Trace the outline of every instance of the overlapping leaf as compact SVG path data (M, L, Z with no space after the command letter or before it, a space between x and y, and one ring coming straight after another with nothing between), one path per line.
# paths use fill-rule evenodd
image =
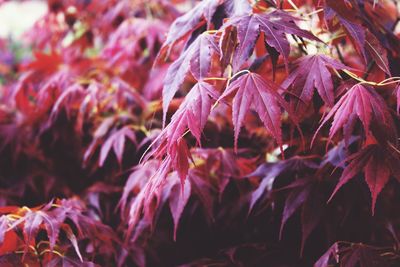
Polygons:
M393 157L389 151L376 144L372 144L365 147L358 152L348 157L347 160L349 163L344 170L337 185L330 198L331 200L333 197L342 186L362 172L364 172L365 180L370 190L372 199L372 212L374 214L377 197L388 182L391 174L395 174L399 169L398 165L399 161L398 157Z
M126 126L114 132L110 137L109 135L108 139L103 143L100 153L99 162L99 166L103 166L104 163L111 149L112 148L119 163L120 164L122 163L122 159L124 151L126 139L127 138L134 144L136 144L136 137L134 132L130 127Z
M290 44L285 34L293 34L297 36L319 41L319 39L309 32L301 29L295 24L295 18L283 11L277 11L279 10L268 13L251 14L233 18L224 25L224 29L229 31L232 26L237 29L238 46L234 54L232 63L234 72L238 71L241 67L252 54L257 40L262 31L264 34L266 44L276 50L284 58L285 64L287 64L290 51Z
M26 207L19 209L17 208L3 216L8 216L8 227L3 229L1 235L10 231L16 232L20 231L23 233L24 249L25 255L28 251L30 245L36 246L39 232L43 230L47 233L49 244L48 249L53 250L56 245L62 246L59 236L61 232L65 234L71 245L82 263L83 261L78 245L76 233L72 229L76 228L78 232L78 236L80 240L87 238L91 239L92 245L96 246L97 243L104 242L110 245L114 239L112 231L104 225L82 214L83 209L82 202L75 200L60 200L55 203L51 202L46 205L37 207L30 209ZM68 220L72 221L72 224L68 223Z
M340 128L347 128L344 134L346 139L348 140L353 126L357 117L362 122L366 136L371 135L371 122L374 121L374 128L382 127L388 131L393 131L392 121L386 105L381 96L373 89L361 84L357 84L350 88L348 92L344 95L340 99L326 116L322 122L317 132L321 129L324 124L333 117L333 121L330 129L329 136L330 139L338 132Z
M168 54L173 44L180 40L204 24L205 21L210 24L212 23L212 18L221 0L207 0L201 2L194 8L177 19L174 22L170 27L167 38L163 45L161 49L160 55Z
M172 63L168 70L164 81L163 94L163 111L164 113L163 120L165 124L166 115L169 105L174 96L181 86L190 71L196 79L201 80L207 76L209 72L212 56L213 54L218 53L218 49L214 39L214 36L208 33L203 33L190 45L186 51L184 51L178 59Z
M334 59L324 55L313 55L303 57L295 62L297 66L286 79L281 86L286 89L291 85L294 87L293 93L297 96L294 102L293 112L299 112L299 107L302 103L309 104L312 99L314 92L314 88L315 88L324 102L329 106L333 106L335 98L334 86L329 68L336 70L348 69L346 66Z
M232 117L234 128L234 141L235 149L237 149L237 144L241 127L247 113L251 107L257 112L264 125L276 140L279 146L282 147L281 112L281 107L288 109L285 101L278 93L279 86L278 86L272 82L266 80L259 75L255 73L248 72L232 82L221 96L220 99L224 99L230 95L235 94L232 103Z

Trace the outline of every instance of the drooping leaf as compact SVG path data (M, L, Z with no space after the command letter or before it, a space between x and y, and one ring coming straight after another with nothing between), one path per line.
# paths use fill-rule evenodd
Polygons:
M133 144L137 144L135 133L130 127L126 126L118 130L111 135L107 139L102 146L100 151L99 164L100 167L103 166L106 159L111 149L112 148L118 161L121 166L122 162L122 158L125 146L125 141L127 137Z
M234 72L238 71L251 55L254 49L257 40L261 32L263 32L265 37L265 42L271 47L275 49L282 55L286 65L288 62L288 58L290 50L290 46L286 36L286 34L293 34L297 36L319 41L315 36L308 32L299 28L295 23L295 18L283 11L278 10L268 13L255 14L245 15L233 18L224 25L224 30L229 30L233 25L237 30L237 38L239 43L233 57L233 68Z
M362 56L366 59L365 46L366 39L365 32L364 28L356 22L352 22L339 16L339 20L348 33L352 38L355 44L356 48Z
M372 144L365 147L357 153L353 154L346 159L349 163L346 167L343 172L338 183L335 188L329 200L331 200L333 197L342 186L362 172L364 172L365 180L370 190L372 200L371 209L373 214L374 214L377 197L388 182L393 169L393 161L389 152L377 144Z
M282 147L281 113L281 107L287 108L287 104L277 92L279 88L276 84L266 80L257 74L248 72L235 80L230 84L220 98L220 101L232 94L235 94L232 105L234 132L234 145L237 150L237 143L241 127L245 118L245 116L251 107L257 112L264 125L276 140L279 146Z
M126 206L128 202L128 197L132 192L137 194L139 192L143 189L145 184L149 178L153 176L159 166L158 160L149 160L142 165L138 165L129 176L124 187L122 195L118 205L121 209L123 215L125 212Z
M279 235L281 239L283 229L287 221L294 213L298 208L302 206L308 197L310 193L310 187L308 186L300 186L297 188L292 190L289 194L286 199L282 217L282 218Z
M162 131L157 138L153 141L152 145L159 143L158 148L147 156L155 155L157 157L168 155L171 166L179 173L183 187L183 182L186 178L189 166L188 160L190 156L189 150L185 140L183 139L185 131L188 129L200 144L201 134L211 110L212 99L216 99L219 95L213 86L205 82L199 81L201 82L196 83L187 95L179 108L172 117L170 122Z
M372 120L374 124L374 128L382 128L388 131L393 131L392 121L386 105L381 96L372 88L360 84L356 84L344 95L340 99L326 116L322 122L315 135L314 138L325 123L333 117L333 121L329 133L329 140L342 128L348 127L352 125L356 116L361 121L366 135L371 135L371 124ZM345 139L349 139L351 133L347 132L345 135Z
M291 72L291 73L281 85L283 88L288 89L291 84L294 88L294 93L298 99L294 100L294 105L293 112L298 112L298 106L303 103L308 104L312 99L314 92L314 88L315 88L324 102L329 106L333 106L335 98L334 87L331 74L328 68L336 70L348 69L346 66L334 59L321 54L321 55L304 56L295 62L297 66L295 70Z
M207 0L199 3L191 10L182 16L175 20L173 24L171 25L168 33L167 38L163 45L161 49L160 55L168 55L172 47L175 43L183 38L198 28L206 22L209 24L212 23L212 18L217 8L221 1L219 0Z
M190 91L179 108L172 117L170 123L167 127L166 132L169 144L175 143L183 134L188 128L200 144L201 133L206 123L208 116L210 113L212 103L212 99L217 99L219 95L213 86L205 82L198 82Z
M47 213L52 204L44 206L41 210L33 211L29 210L25 213L23 217L13 223L10 227L11 230L22 223L24 224L23 230L24 236L24 240L27 244L31 244L34 240L37 234L41 228L44 228L47 232L48 237L50 242L50 249L54 248L59 233L59 229L61 222L56 220L56 218L50 217Z
M218 52L218 48L214 40L214 36L208 33L203 33L186 49L176 61L174 61L168 69L164 82L163 93L163 121L165 124L166 114L171 101L185 80L190 70L195 79L201 80L206 77L209 73L212 55Z
M23 233L24 251L23 258L29 257L31 247L39 246L41 239L47 244L45 248L52 251L66 245L61 242L60 233L64 233L81 261L83 259L78 246L78 239L81 240L87 239L92 246L96 247L101 243L111 246L108 251L113 251L112 243L116 240L113 233L109 227L97 221L82 213L84 209L82 202L76 199L64 199L48 203L48 204L30 209L26 207L18 209L12 213L5 215L12 219L7 230L17 233L19 232ZM45 236L45 240L39 233L43 232L47 233L48 243ZM76 235L72 229L76 229L79 235Z
M336 20L342 25L344 29L348 34L353 42L357 51L364 58L365 62L367 59L365 51L365 45L366 37L365 30L362 26L360 21L353 15L351 10L348 5L346 5L345 1L339 1L327 0L325 8L325 21L331 21Z
M301 216L302 232L301 249L300 253L303 255L305 244L307 240L316 227L321 224L321 221L325 213L326 209L326 203L327 197L324 193L323 189L319 182L315 180L311 180L310 192L302 207Z
M169 205L173 219L174 223L174 240L176 240L177 231L179 223L179 221L181 217L185 207L191 195L191 185L190 180L186 180L185 179L183 191L179 180L179 177L176 177L177 181L172 187L170 192L169 201ZM170 175L170 179L172 179L171 177Z

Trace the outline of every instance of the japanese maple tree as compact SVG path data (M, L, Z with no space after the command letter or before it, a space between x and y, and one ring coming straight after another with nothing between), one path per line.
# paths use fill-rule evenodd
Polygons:
M400 78L400 2L393 0L207 0L200 1L175 0L47 0L48 12L25 35L20 45L6 39L0 41L0 266L313 266L317 267L400 266L400 146L399 142Z

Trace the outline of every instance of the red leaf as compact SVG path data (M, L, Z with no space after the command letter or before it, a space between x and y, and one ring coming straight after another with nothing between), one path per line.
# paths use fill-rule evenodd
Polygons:
M51 72L49 73L56 71L62 62L62 57L58 54L52 50L51 54L47 54L40 52L34 52L35 60L21 67L25 70L33 70L43 72Z
M229 21L224 26L224 30L229 30L229 26L237 27L237 36L239 43L233 58L233 67L234 73L241 68L241 67L251 55L253 51L260 32L263 32L265 37L265 41L269 46L275 48L283 57L287 66L288 62L288 58L290 50L290 46L285 34L292 34L310 39L319 41L320 40L310 33L297 27L295 23L296 18L283 11L277 10L269 13L253 14L236 17Z
M295 174L299 172L316 169L318 168L318 165L309 159L304 157L300 157L296 156L289 159L280 161L275 163L265 163L261 165L253 172L248 175L249 177L256 176L261 176L262 180L257 189L251 193L249 213L251 211L255 204L265 193L267 189L271 190L276 177L284 173ZM307 180L297 180L297 181L285 187L285 189L290 188L296 187L304 185Z
M134 170L128 178L124 187L122 195L118 205L121 209L123 215L124 214L128 198L132 191L136 195L142 190L144 186L148 179L154 175L157 170L159 166L159 160L150 160L141 165L136 166Z
M380 193L389 180L390 176L390 169L386 165L384 161L384 157L381 155L376 153L371 156L364 169L365 173L365 180L370 190L372 199L372 213L374 213L375 206L377 197Z
M207 219L210 221L214 221L214 207L213 194L212 196L213 191L214 191L212 186L208 181L203 178L206 174L203 173L198 170L194 169L190 169L189 172L189 176L188 176L192 187L191 189L193 192L197 197L201 203L205 214Z
M302 231L301 252L301 256L303 254L305 243L310 235L320 222L326 208L326 198L321 187L317 184L313 184L310 189L310 192L308 197L305 201L303 205L301 215Z
M14 251L17 249L18 245L18 238L17 234L13 231L9 231L9 225L11 222L7 216L3 214L0 218L0 256Z
M133 144L137 144L136 137L134 132L130 127L126 126L125 126L108 137L108 138L102 146L100 153L99 162L99 167L103 166L106 159L112 147L120 166L122 163L122 158L125 146L125 142L126 136Z
M298 112L298 107L302 102L309 104L312 99L315 87L323 101L329 106L333 106L335 98L333 82L328 67L332 69L339 70L348 69L345 65L325 55L313 55L311 56L306 56L296 61L297 67L286 79L282 84L282 87L286 89L291 85L295 86L294 92L299 98L295 103L296 105L293 110L293 112Z
M366 63L367 60L365 49L365 42L366 40L365 31L361 24L357 21L356 16L353 16L352 10L347 8L344 1L337 1L329 0L326 1L325 14L325 21L331 21L337 19L351 38L353 42L358 53L362 55Z
M160 52L160 56L168 55L172 47L175 43L194 31L204 23L203 18L210 24L213 16L217 8L220 3L220 0L206 0L201 2L194 8L182 16L175 20L171 26L167 36L167 38Z
M363 125L365 134L370 136L371 124L372 119L377 125L389 131L393 128L389 113L386 104L380 95L373 89L360 84L356 84L338 101L322 122L315 134L312 142L314 141L315 137L324 124L333 117L333 121L330 129L328 145L331 138L338 132L340 128L344 128L353 122L353 118L358 117ZM344 136L348 141L349 133Z
M209 73L212 55L219 52L216 44L214 41L214 36L207 33L203 33L191 44L187 50L183 52L181 56L175 61L170 66L165 77L163 91L163 124L165 124L166 114L171 101L185 80L190 70L196 79L201 80L206 77Z
M344 170L340 178L339 182L336 186L329 200L330 201L340 188L346 183L363 171L364 173L366 183L367 183L371 193L372 201L371 210L374 215L375 206L377 197L389 180L390 174L392 171L390 153L378 145L376 144L372 144L363 148L363 149L347 158L350 163Z
M307 186L303 186L305 187L300 187L292 190L287 197L285 202L285 206L283 212L281 224L280 228L279 237L281 240L283 229L287 221L301 205L305 202L309 195L311 187Z
M281 112L280 107L287 107L286 103L281 96L277 92L280 87L271 82L264 79L258 74L248 72L238 78L230 84L220 98L223 99L232 94L235 93L233 101L232 116L234 128L234 146L237 151L237 143L241 127L247 113L251 106L257 112L264 125L274 137L282 150Z
M220 96L213 86L205 82L199 82L195 84L187 95L177 111L173 114L170 124L162 131L166 133L168 141L168 148L179 139L188 128L199 143L200 143L201 133L206 123L211 110L212 99L216 99ZM159 134L163 136L163 133Z
M365 35L365 31L363 27L357 23L353 22L350 21L339 16L338 15L339 20L341 23L345 28L348 33L352 38L358 51L363 57L366 61L365 46L365 41L366 43Z
M171 189L171 191L169 194L169 205L173 219L174 223L174 240L176 240L176 237L179 221L182 215L184 209L191 195L191 184L189 180L184 181L184 186L185 187L181 188L180 183L176 183ZM171 176L168 178L172 179Z

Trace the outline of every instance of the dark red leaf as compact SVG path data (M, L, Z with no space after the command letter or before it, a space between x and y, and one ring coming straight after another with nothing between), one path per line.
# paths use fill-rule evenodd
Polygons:
M208 33L204 33L199 36L177 60L172 63L168 70L164 81L163 94L163 123L165 123L166 115L169 105L176 93L180 88L188 74L190 70L194 77L201 80L207 76L210 70L211 58L213 54L218 53L218 48L214 40L214 36Z
M391 158L390 154L383 148L376 144L372 144L363 148L363 149L347 158L350 163L344 170L336 187L329 200L330 201L337 192L343 185L362 172L364 172L365 180L371 192L372 202L371 208L374 215L376 199L389 180L391 171L391 165L390 167Z
M166 40L163 45L161 49L160 55L164 54L168 55L172 47L175 43L183 38L195 30L203 24L204 20L205 19L209 25L217 8L220 3L220 0L207 0L199 3L194 8L177 19L174 22L170 27Z
M329 133L329 140L338 132L340 128L343 128L354 122L351 118L358 117L363 125L366 136L371 135L371 121L382 127L388 131L393 131L392 121L386 105L381 96L372 88L360 84L356 84L344 95L340 99L326 116L322 122L315 135L314 138L325 123L333 117L333 121ZM345 137L348 141L349 137L349 133Z
M232 105L233 116L232 114L234 129L234 141L235 149L237 149L237 143L241 127L247 113L251 107L257 112L264 125L276 140L279 146L282 147L281 113L281 107L287 108L287 104L278 93L279 86L271 82L266 80L257 74L248 72L235 80L230 84L220 98L221 100L232 94L235 94Z
M334 104L335 96L334 87L330 72L328 68L336 70L341 70L348 69L346 66L336 60L324 55L313 55L303 57L296 61L297 68L288 76L281 86L286 89L291 85L295 86L294 93L298 99L296 97L295 106L292 112L298 112L298 106L302 103L309 104L312 99L315 87L323 101L329 106L333 106Z
M260 31L264 33L266 43L271 47L275 48L283 57L286 65L288 62L288 58L290 50L290 46L286 36L286 34L292 34L312 40L320 41L320 40L310 33L297 27L295 23L295 18L283 11L277 10L269 13L255 14L246 15L234 18L224 25L224 29L227 30L232 26L237 29L237 38L239 43L233 58L233 68L234 72L238 71L251 55L254 49L257 40L260 34Z

